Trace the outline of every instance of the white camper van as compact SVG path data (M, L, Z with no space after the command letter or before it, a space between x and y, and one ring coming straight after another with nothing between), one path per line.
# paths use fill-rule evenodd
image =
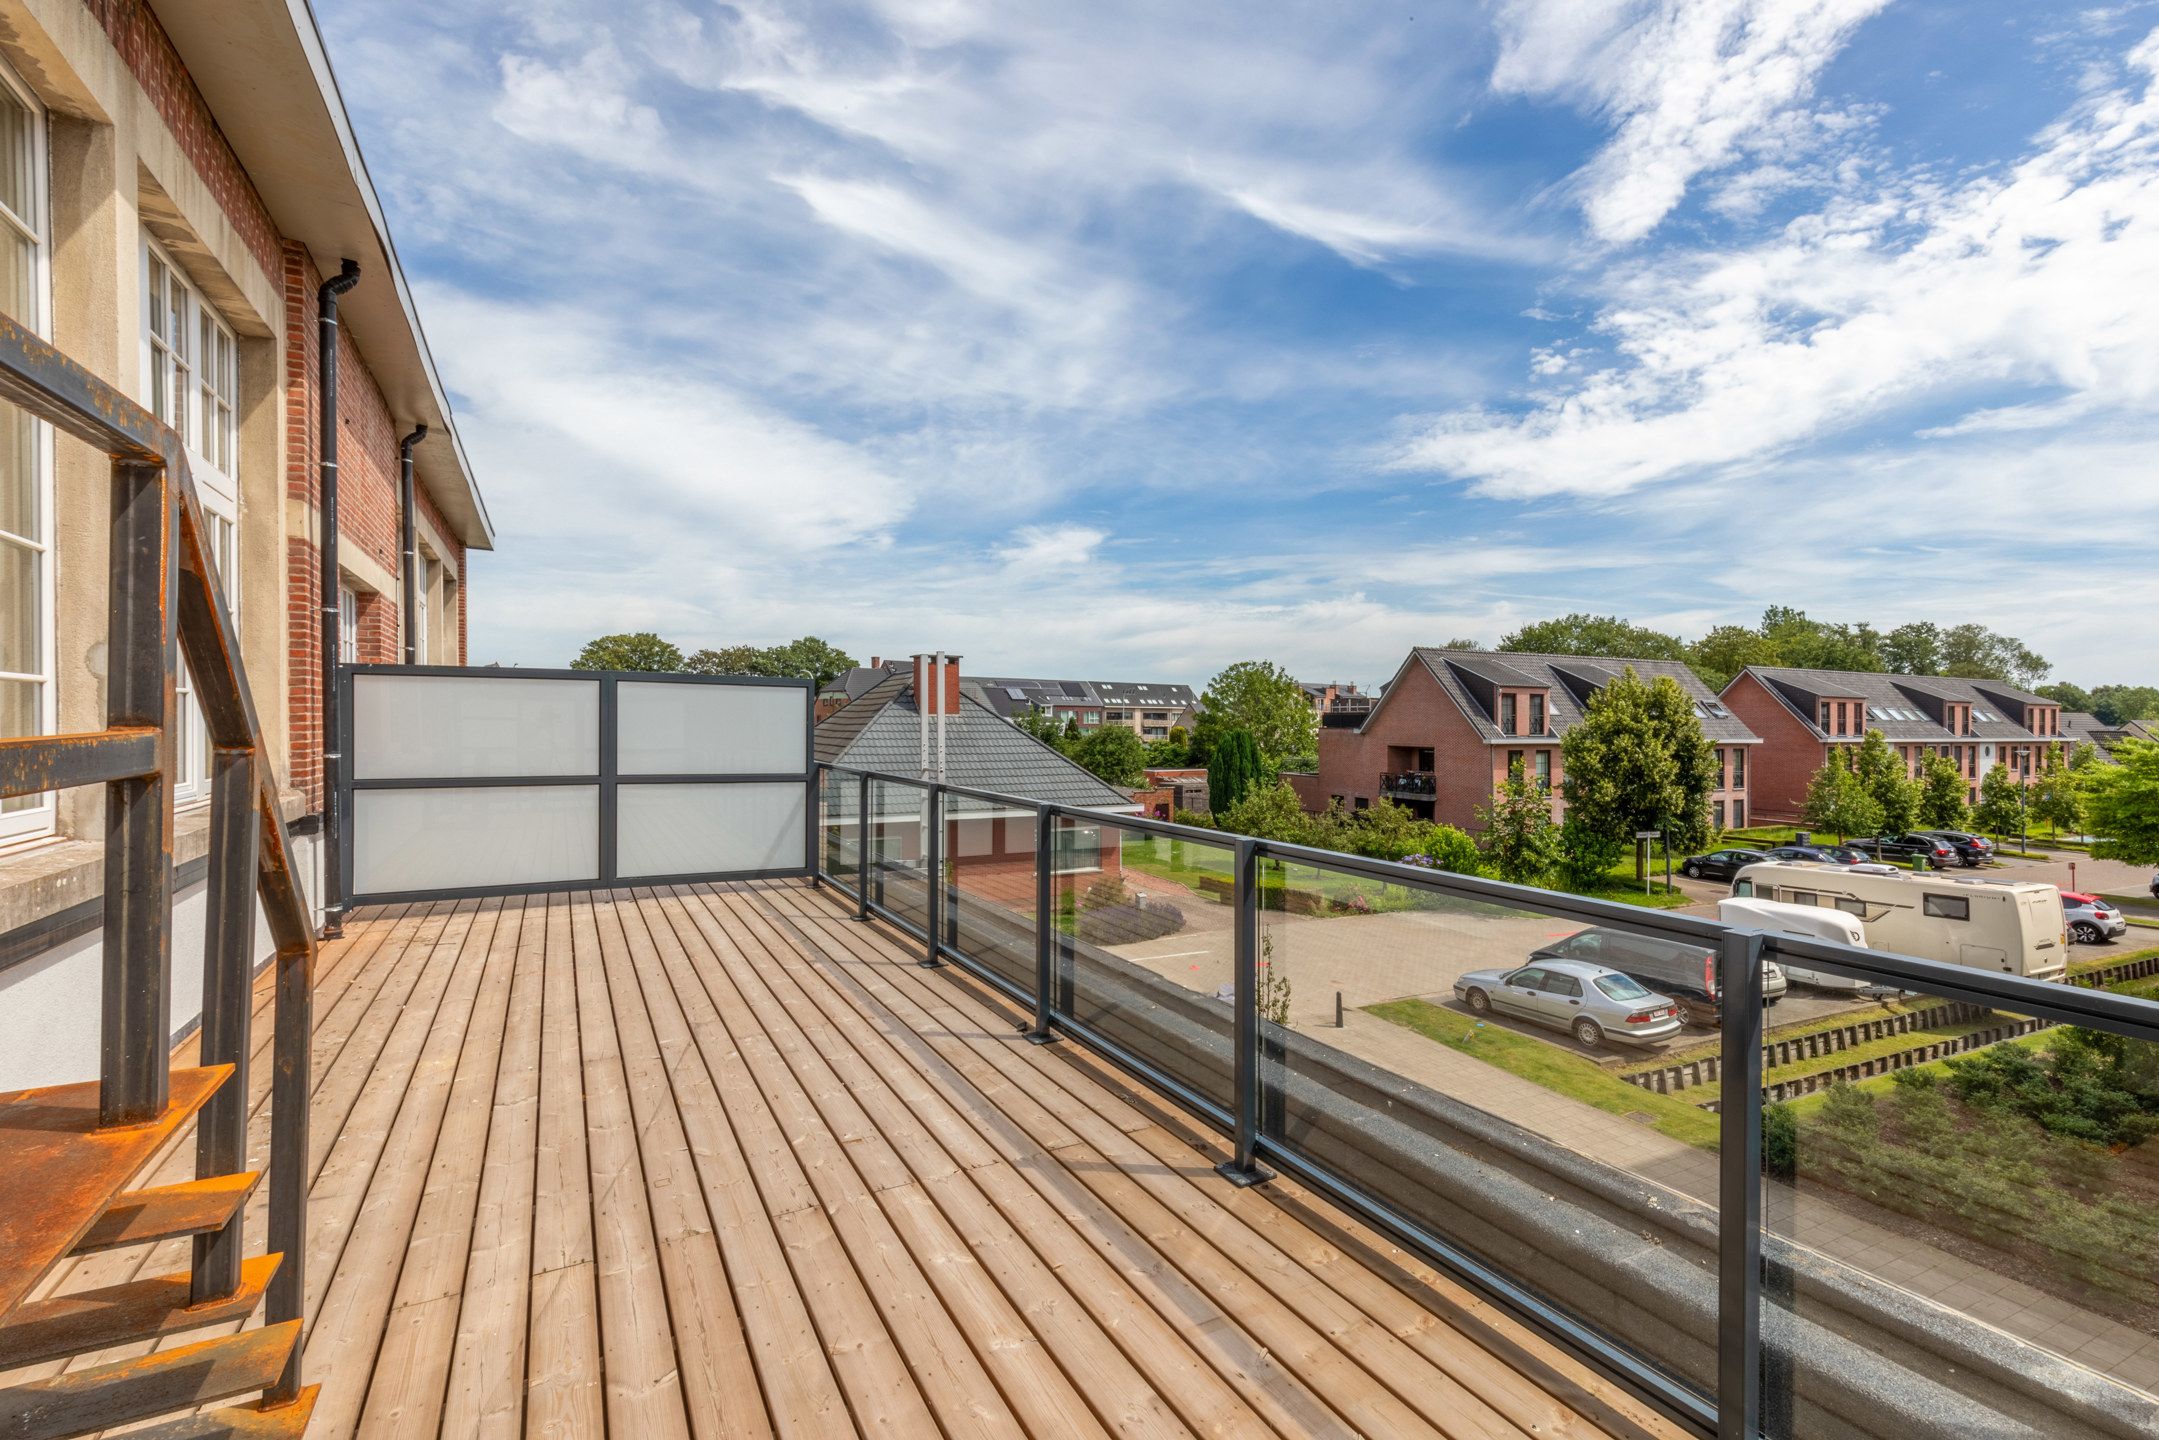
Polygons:
M1756 899L1728 898L1719 901L1719 919L1731 926L1834 942L1867 949L1865 930L1857 916L1840 909ZM1821 989L1851 991L1867 988L1873 981L1793 965L1787 957L1778 962L1789 980Z
M2042 980L2060 980L2066 972L2067 938L2060 892L2054 885L2031 882L2006 883L1929 874L1872 875L1826 864L1771 861L1745 866L1733 880L1734 897L1840 910L1861 921L1869 948Z

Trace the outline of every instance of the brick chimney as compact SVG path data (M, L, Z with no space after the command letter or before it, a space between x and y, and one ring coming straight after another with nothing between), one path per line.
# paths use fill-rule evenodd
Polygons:
M945 657L945 672L938 711L946 715L957 715L960 709L961 689L961 674L958 655L948 653ZM927 696L934 684L935 657L933 653L921 653L912 656L912 673L917 697ZM919 704L917 708L928 708Z

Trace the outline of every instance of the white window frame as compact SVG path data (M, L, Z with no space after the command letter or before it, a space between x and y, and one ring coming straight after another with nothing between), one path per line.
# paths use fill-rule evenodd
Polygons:
M359 613L358 594L355 588L341 582L339 588L339 660L345 664L358 664L358 642L357 637Z
M31 480L37 516L36 535L9 535L37 557L36 603L39 609L33 637L37 661L35 670L2 672L0 678L30 682L39 688L32 722L38 734L53 734L57 726L55 531L51 429L45 422L31 422ZM35 313L12 317L46 339L50 336L51 294L48 118L46 108L4 61L0 61L0 85L27 110L30 123L31 216L19 216L0 205L0 225L8 225L33 244L32 285ZM58 818L55 791L5 802L0 812L0 847L41 840L53 833Z
M162 245L145 232L141 248L140 355L144 404L181 435L207 529L206 539L232 614L237 623L241 590L237 556L239 515L237 406L238 340L231 328ZM176 674L179 734L173 795L176 806L207 802L210 788L209 738L184 658Z

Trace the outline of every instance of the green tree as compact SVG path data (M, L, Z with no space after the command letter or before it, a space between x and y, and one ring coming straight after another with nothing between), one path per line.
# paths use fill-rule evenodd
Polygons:
M1943 637L1940 627L1932 622L1920 621L1897 626L1882 638L1881 652L1884 663L1891 672L1918 675L1939 674L1943 663Z
M2057 682L2034 688L2036 693L2061 705L2065 711L2092 713L2094 709L2094 701L2092 695L2081 687L2067 682Z
M2101 763L2101 756L2097 746L2092 741L2078 741L2070 748L2065 767L2072 773L2079 772Z
M1065 741L1065 726L1049 711L1033 706L1014 717L1013 722L1016 728L1052 749L1062 751Z
M1708 797L1719 777L1714 748L1703 733L1689 694L1670 676L1646 683L1630 668L1591 695L1583 715L1562 741L1565 777L1563 787L1569 820L1626 845L1638 829L1661 829L1676 846L1697 844L1708 833Z
M2138 864L2159 864L2159 744L2127 739L2114 751L2115 765L2089 767L2086 771L2085 828L2100 839L2093 845L2093 855Z
M1151 768L1183 768L1192 764L1189 734L1183 727L1173 727L1164 738L1148 742L1146 746L1146 765Z
M1966 820L1968 787L1965 779L1954 762L1941 754L1930 754L1921 761L1920 790L1917 815L1921 824L1932 828L1961 829Z
M2066 766L2051 766L2037 777L2029 795L2029 813L2032 823L2046 825L2053 834L2075 833L2082 825L2084 804L2083 792L2078 775Z
M1835 833L1841 841L1850 835L1878 833L1883 823L1882 809L1852 768L1848 747L1834 747L1809 784L1802 805L1802 817L1812 829Z
M2107 726L2118 726L2159 716L2159 687L2116 684L2095 686L2090 693L2092 713Z
M1232 731L1247 731L1271 774L1316 753L1317 722L1308 696L1289 671L1266 661L1245 661L1228 666L1210 681L1200 701L1193 739L1195 748L1211 757L1216 746Z
M774 647L766 653L769 668L755 673L808 679L820 691L846 671L857 667L857 661L845 652L815 636L805 637Z
M1887 743L1881 731L1870 729L1864 737L1852 762L1853 772L1882 811L1881 829L1902 833L1912 828L1917 821L1921 788L1910 778L1904 761Z
M1685 660L1687 649L1678 636L1640 626L1616 616L1600 616L1578 612L1524 626L1501 639L1498 651L1604 657Z
M690 655L683 667L687 672L705 675L765 676L775 673L768 668L770 651L764 648L746 645L735 645L718 649L702 648Z
M1143 782L1146 763L1146 746L1131 730L1121 725L1104 725L1081 735L1068 749L1068 758L1108 784L1125 787L1137 786Z
M1210 809L1219 815L1232 810L1251 791L1266 784L1269 777L1256 742L1249 731L1234 729L1225 733L1213 748L1208 768L1209 800Z
M1558 877L1565 888L1580 893L1589 893L1608 887L1611 873L1627 848L1627 843L1617 835L1574 814L1570 809L1558 835Z
M1776 665L1780 660L1770 642L1755 629L1739 625L1723 625L1715 628L1687 647L1687 662L1711 689L1720 691L1749 665Z
M1542 880L1558 861L1558 831L1551 817L1549 796L1544 788L1528 778L1524 762L1517 760L1489 806L1480 806L1477 813L1483 840L1482 850L1494 875L1507 882L1529 884Z
M1979 802L1973 813L1972 820L1974 827L1999 839L2018 831L2025 815L2023 787L2004 764L1997 762L1982 779Z
M1223 831L1291 844L1309 843L1311 822L1295 792L1285 780L1270 785L1261 780L1225 810L1216 812L1216 826Z
M580 670L666 672L680 672L684 667L684 658L679 648L651 631L601 636L587 643L572 662L570 668Z
M1962 623L1942 634L1939 673L1956 677L1994 679L2028 687L2044 679L2050 667L2044 659L2016 638L1998 634L1977 623Z
M1886 668L1880 652L1882 638L1871 625L1814 621L1794 607L1772 606L1766 610L1759 630L1778 655L1778 664L1794 667L1876 672Z

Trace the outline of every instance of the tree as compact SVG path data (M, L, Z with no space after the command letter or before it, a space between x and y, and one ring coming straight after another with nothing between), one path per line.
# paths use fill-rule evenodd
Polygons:
M1311 822L1295 792L1285 780L1272 785L1258 784L1224 812L1216 812L1216 826L1226 832L1293 844L1309 843Z
M2032 822L2045 824L2055 836L2065 832L2075 833L2082 824L2084 804L2082 788L2077 774L2065 766L2053 766L2045 770L2035 781L2029 796L2029 815Z
M1880 831L1883 820L1881 808L1852 769L1850 757L1845 747L1833 748L1810 782L1803 801L1802 817L1812 829L1836 833L1840 842L1853 833L1871 834Z
M1677 845L1691 845L1708 834L1708 796L1719 778L1714 748L1703 734L1689 694L1670 676L1646 683L1630 667L1590 696L1584 715L1563 739L1564 791L1569 821L1623 845L1640 829L1660 829Z
M2159 687L2116 684L2095 686L2090 693L2092 714L2107 726L2118 726L2159 716Z
M1505 881L1527 884L1541 880L1558 861L1558 834L1550 813L1550 799L1545 789L1528 778L1524 762L1517 760L1489 806L1479 806L1478 819L1483 829L1483 851L1495 876Z
M1147 758L1145 745L1133 731L1120 725L1104 725L1081 735L1067 750L1068 758L1107 783L1117 786L1131 787L1143 783Z
M1233 729L1224 734L1214 748L1209 764L1209 804L1212 811L1219 815L1232 810L1254 788L1265 785L1269 777L1254 738L1247 730Z
M2017 831L2024 816L2024 794L2022 786L2004 764L1997 762L1982 779L1979 802L1973 813L1972 824L1981 831L1992 835L1998 840Z
M1880 823L1882 830L1901 833L1912 828L1917 819L1920 797L1919 786L1910 778L1904 761L1887 744L1881 731L1869 729L1852 760L1852 770L1883 813Z
M2072 773L2079 772L2101 763L2101 756L2097 746L2092 741L2078 741L2070 748L2065 767Z
M2159 864L2159 744L2130 739L2122 742L2114 752L2115 765L2090 767L2085 773L2085 828L2100 839L2093 845L2093 855L2138 864Z
M1920 621L1897 626L1883 637L1881 652L1886 668L1895 673L1930 675L1940 673L1943 650L1943 637L1940 627L1932 622Z
M1466 651L1482 651L1486 649L1483 643L1473 638L1456 638L1448 640L1441 648L1447 650Z
M1685 660L1687 651L1678 636L1636 625L1618 616L1598 616L1579 612L1524 626L1501 639L1498 651L1604 657Z
M2065 711L2090 713L2094 712L2094 700L2092 695L2081 687L2067 682L2057 682L2037 687L2034 692L2061 705Z
M1794 607L1772 606L1765 610L1760 631L1774 649L1781 665L1808 668L1876 672L1886 668L1880 652L1882 638L1871 625L1814 621Z
M1189 734L1183 727L1172 727L1165 738L1146 743L1146 765L1151 768L1184 768L1192 763Z
M1031 707L1015 717L1013 722L1016 728L1050 748L1061 751L1064 743L1064 727L1052 713L1038 707Z
M1920 823L1933 828L1958 829L1966 822L1968 785L1956 764L1947 757L1939 754L1929 754L1921 762L1918 814Z
M766 652L768 668L758 673L784 677L798 677L810 680L816 689L821 691L846 671L857 667L857 661L845 652L815 636L807 636L775 647Z
M1719 691L1749 665L1774 665L1780 661L1771 643L1756 630L1741 625L1726 625L1714 628L1688 647L1688 663L1711 689Z
M1588 822L1574 814L1571 807L1558 835L1558 875L1565 888L1580 893L1594 892L1610 884L1610 874L1626 849L1626 843L1617 835Z
M770 652L764 648L745 645L736 645L718 649L702 648L689 656L683 667L689 673L720 676L767 675L773 673L766 668Z
M1216 745L1232 731L1246 731L1272 774L1300 758L1316 754L1317 721L1308 696L1290 673L1268 661L1245 661L1228 666L1210 681L1201 699L1194 735L1194 746L1211 756Z
M684 668L684 658L679 648L650 631L601 636L587 643L572 662L570 668L580 670L666 672L678 672Z
M1976 623L1962 623L1942 634L1939 673L1951 676L2000 680L2028 688L2044 679L2050 668L2045 659L2016 639L1992 631Z

